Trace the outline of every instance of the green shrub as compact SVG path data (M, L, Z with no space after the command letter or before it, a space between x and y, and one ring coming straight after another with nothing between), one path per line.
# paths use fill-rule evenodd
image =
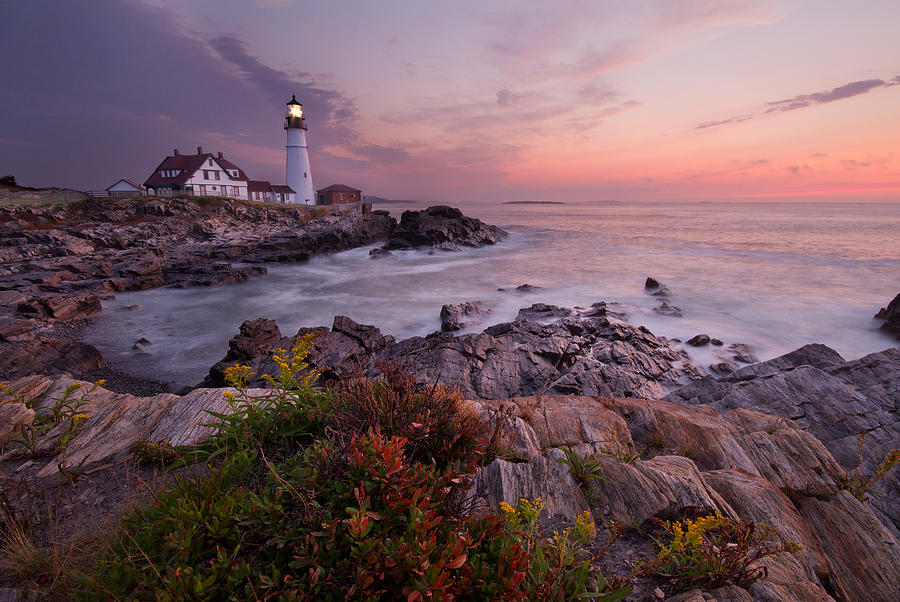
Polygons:
M676 590L681 591L697 587L711 589L732 584L742 587L767 575L766 566L755 564L760 558L784 552L792 552L802 548L796 542L781 539L778 531L768 525L714 515L709 515L696 519L659 523L665 532L664 536L668 541L657 540L658 554L646 568L649 573L668 578Z
M386 365L379 380L353 379L325 392L314 387L317 375L303 361L313 339L301 339L289 358L282 352L276 356L282 373L272 380L277 389L261 398L251 397L245 385L251 374L246 365L230 369L228 378L237 391L230 396L230 412L213 415L219 421L216 436L181 459L205 459L210 467L208 475L191 480L178 479L149 506L127 517L111 550L83 580L82 598L156 600L204 599L367 600L394 599L564 599L587 591L590 559L582 556L583 536L567 529L553 548L534 547L530 527L491 513L472 513L465 502L465 492L482 458L486 425L465 410L457 395L437 386L421 387L407 371ZM534 571L537 557L549 568ZM547 557L552 548L562 560Z

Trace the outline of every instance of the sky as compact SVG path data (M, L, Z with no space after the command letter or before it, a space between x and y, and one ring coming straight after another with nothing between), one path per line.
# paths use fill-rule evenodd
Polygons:
M701 0L594 1L466 0L447 2L299 0L0 0L0 175L13 174L22 185L102 189L123 177L142 183L171 150L221 152L255 179L284 182L284 110L293 92L305 107L312 175L317 188L341 182L385 198L447 202L490 200L900 200L900 2Z

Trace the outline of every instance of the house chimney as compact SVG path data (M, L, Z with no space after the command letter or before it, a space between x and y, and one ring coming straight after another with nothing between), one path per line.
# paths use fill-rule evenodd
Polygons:
M198 146L197 149L197 153L198 155L203 154L202 146Z
M219 159L223 159L223 154L222 152L218 152L218 157Z
M176 147L174 150L174 156L179 156L179 151Z

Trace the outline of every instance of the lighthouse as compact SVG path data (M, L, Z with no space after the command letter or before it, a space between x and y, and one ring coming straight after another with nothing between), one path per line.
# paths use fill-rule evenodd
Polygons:
M306 135L307 127L301 103L292 94L292 98L287 104L287 109L284 127L286 131L286 183L296 194L296 202L302 204L315 204L316 198L311 175Z

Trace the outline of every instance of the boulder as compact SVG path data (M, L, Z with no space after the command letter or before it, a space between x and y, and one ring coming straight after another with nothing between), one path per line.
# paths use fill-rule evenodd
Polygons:
M88 344L55 338L37 338L3 351L0 355L0 375L9 379L32 374L54 374L63 373L80 374L106 366L101 354L97 349Z
M493 314L493 310L488 308L483 308L479 301L456 304L447 304L443 305L440 312L441 326L441 332L447 332L460 330L470 325L476 324L482 321L485 317Z
M704 346L710 343L710 339L709 335L705 334L698 334L693 337L687 341L687 344L695 347Z
M879 310L874 317L879 320L884 320L881 329L896 336L900 340L900 293L886 307Z
M404 211L398 224L391 233L386 244L381 248L386 251L422 247L433 247L451 249L461 246L478 247L494 244L508 236L507 232L496 226L488 225L475 218L464 216L460 210L447 206L433 206L421 211Z

